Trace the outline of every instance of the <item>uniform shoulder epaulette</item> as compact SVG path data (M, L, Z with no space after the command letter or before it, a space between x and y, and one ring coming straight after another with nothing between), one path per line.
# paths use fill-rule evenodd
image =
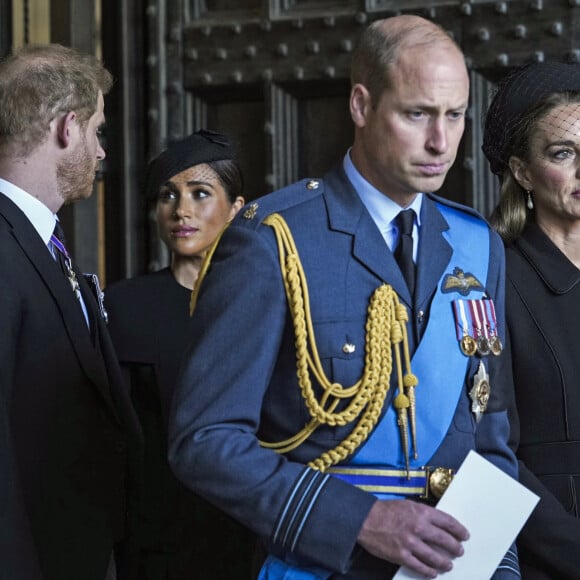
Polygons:
M288 209L298 206L322 194L324 190L324 181L320 179L307 178L296 182L283 188L252 201L245 205L236 216L236 221L240 226L246 221L245 225L251 227L258 227L268 215L275 213L283 212Z

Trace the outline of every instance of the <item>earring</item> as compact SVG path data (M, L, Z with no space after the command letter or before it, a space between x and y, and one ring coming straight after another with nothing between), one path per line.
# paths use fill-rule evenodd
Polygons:
M529 211L533 210L534 206L533 200L532 197L532 191L530 190L526 190L527 197L526 201L526 205Z

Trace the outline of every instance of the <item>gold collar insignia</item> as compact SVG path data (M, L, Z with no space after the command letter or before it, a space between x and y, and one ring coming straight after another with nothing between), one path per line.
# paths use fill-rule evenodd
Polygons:
M256 215L257 210L259 206L257 205L259 204L254 202L250 204L243 214L243 218L248 220L253 219Z

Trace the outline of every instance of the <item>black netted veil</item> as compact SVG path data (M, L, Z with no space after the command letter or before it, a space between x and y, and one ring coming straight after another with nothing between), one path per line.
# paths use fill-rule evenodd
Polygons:
M515 129L522 118L529 110L550 94L572 91L580 91L580 64L575 64L559 62L543 62L541 63L532 63L518 69L511 73L499 83L485 119L484 134L482 149L488 160L493 173L501 176L506 168L509 160L506 154L506 148Z

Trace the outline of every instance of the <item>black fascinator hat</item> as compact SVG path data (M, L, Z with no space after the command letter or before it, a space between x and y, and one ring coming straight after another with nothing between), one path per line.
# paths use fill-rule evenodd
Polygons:
M508 166L510 153L509 146L514 131L527 113L549 95L556 93L580 91L580 64L557 62L537 62L520 67L501 80L485 118L484 127L484 135L482 149L490 164L491 171L501 177Z
M213 131L201 129L184 138L169 141L165 150L148 164L146 176L145 191L148 199L152 200L156 198L161 187L172 177L187 169L196 165L223 160L237 160L238 156L237 148L231 139L227 135Z

